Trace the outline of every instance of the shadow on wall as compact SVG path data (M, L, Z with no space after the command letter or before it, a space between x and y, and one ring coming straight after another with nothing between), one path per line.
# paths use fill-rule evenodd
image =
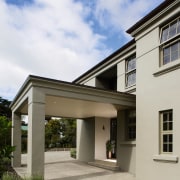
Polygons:
M91 162L94 161L95 151L95 119L93 118L86 118L88 119L81 120L77 120L77 154L77 159L81 161L87 162Z
M119 150L119 164L120 170L121 168L124 172L125 171L135 174L135 167L136 161L135 157L136 151L135 153L136 149L136 145L119 145L121 146Z

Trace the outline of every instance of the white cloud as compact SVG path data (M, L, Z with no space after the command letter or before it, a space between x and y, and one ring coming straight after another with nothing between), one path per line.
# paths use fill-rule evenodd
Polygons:
M34 4L21 8L14 6L5 4L3 0L0 3L0 10L1 14L0 19L0 26L1 30L0 37L0 50L1 48L0 57L0 96L4 96L9 98L13 97L24 80L29 74L33 74L57 79L70 81L72 80L84 72L102 58L102 51L106 49L101 45L101 41L104 37L98 34L94 34L92 28L84 19L88 13L80 3L75 3L71 0L55 0L51 1L47 0L36 0Z
M129 36L124 32L129 28L133 25L133 24L139 20L147 13L152 9L162 2L164 0L153 0L149 1L141 0L112 0L114 1L106 0L97 0L96 3L97 3L96 8L95 14L101 25L105 28L110 28L115 31L118 31L120 35L124 34L124 35L128 40Z
M15 95L27 76L31 74L68 81L71 81L80 75L101 60L111 52L104 43L106 39L104 33L99 34L105 30L113 31L119 35L127 37L124 31L132 25L143 16L146 11L157 3L163 0L154 0L150 1L138 0L97 0L86 2L82 0L34 0L34 3L27 6L22 7L6 4L4 0L0 0L0 10L1 14L0 19L0 27L1 31L0 36L0 95L11 100ZM99 28L103 28L100 32L95 26L99 23Z

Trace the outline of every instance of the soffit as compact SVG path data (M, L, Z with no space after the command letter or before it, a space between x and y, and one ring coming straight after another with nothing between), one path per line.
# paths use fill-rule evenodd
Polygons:
M135 96L125 93L111 92L103 90L90 87L77 85L63 82L59 81L55 81L50 79L33 76L29 76L29 82L33 88L38 88L38 90L45 94L45 114L48 116L68 117L81 118L93 117L94 116L111 118L117 116L117 110L124 109L135 108ZM22 114L28 114L28 99L24 103L19 106L18 112Z

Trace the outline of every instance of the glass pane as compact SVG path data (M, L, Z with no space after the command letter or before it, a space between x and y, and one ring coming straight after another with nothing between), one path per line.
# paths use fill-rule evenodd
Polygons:
M127 61L127 71L129 71L135 69L136 69L136 59L134 58L132 59Z
M173 123L171 121L169 124L169 130L173 130Z
M169 144L169 146L168 150L169 148L168 152L173 152L173 145L171 144Z
M136 73L134 72L130 73L127 75L127 86L130 86L135 84L136 82Z
M162 30L161 42L163 42L167 40L168 38L169 26L165 28Z
M163 152L169 152L167 150L168 148L167 147L168 145L167 144L163 144Z
M128 138L131 139L135 139L136 137L136 127L129 127L128 132Z
M178 42L174 44L171 46L171 52L178 51Z
M178 51L177 51L171 54L171 61L174 61L178 59Z
M173 135L171 133L169 136L169 143L172 143L173 141Z
M163 115L163 122L167 122L168 120L168 115L169 114L165 113Z
M176 35L177 24L177 20L170 25L169 34L169 38L170 38Z
M169 121L172 121L172 112L169 112Z
M177 60L178 58L178 42L174 44L170 47L171 49L171 61Z
M163 49L163 55L166 56L170 55L170 47L167 47Z
M163 124L163 130L168 130L168 123L166 122L164 123Z
M167 143L168 141L168 135L163 135L163 143Z
M135 118L136 116L136 111L134 110L129 110L128 113L128 117L131 118Z
M170 47L166 47L168 48L164 48L163 51L163 64L166 64L170 62Z

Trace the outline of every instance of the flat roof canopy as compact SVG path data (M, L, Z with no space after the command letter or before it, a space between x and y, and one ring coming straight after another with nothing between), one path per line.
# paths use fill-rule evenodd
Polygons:
M31 75L27 79L15 98L11 105L12 111L17 112L23 114L28 114L28 100L30 97L30 91L34 90L34 92L38 92L35 95L37 98L43 94L45 97L45 115L48 116L66 117L81 118L85 118L97 116L98 117L104 117L111 118L117 116L117 110L124 109L135 108L135 95L105 90L83 85L78 85L74 83L65 82Z

